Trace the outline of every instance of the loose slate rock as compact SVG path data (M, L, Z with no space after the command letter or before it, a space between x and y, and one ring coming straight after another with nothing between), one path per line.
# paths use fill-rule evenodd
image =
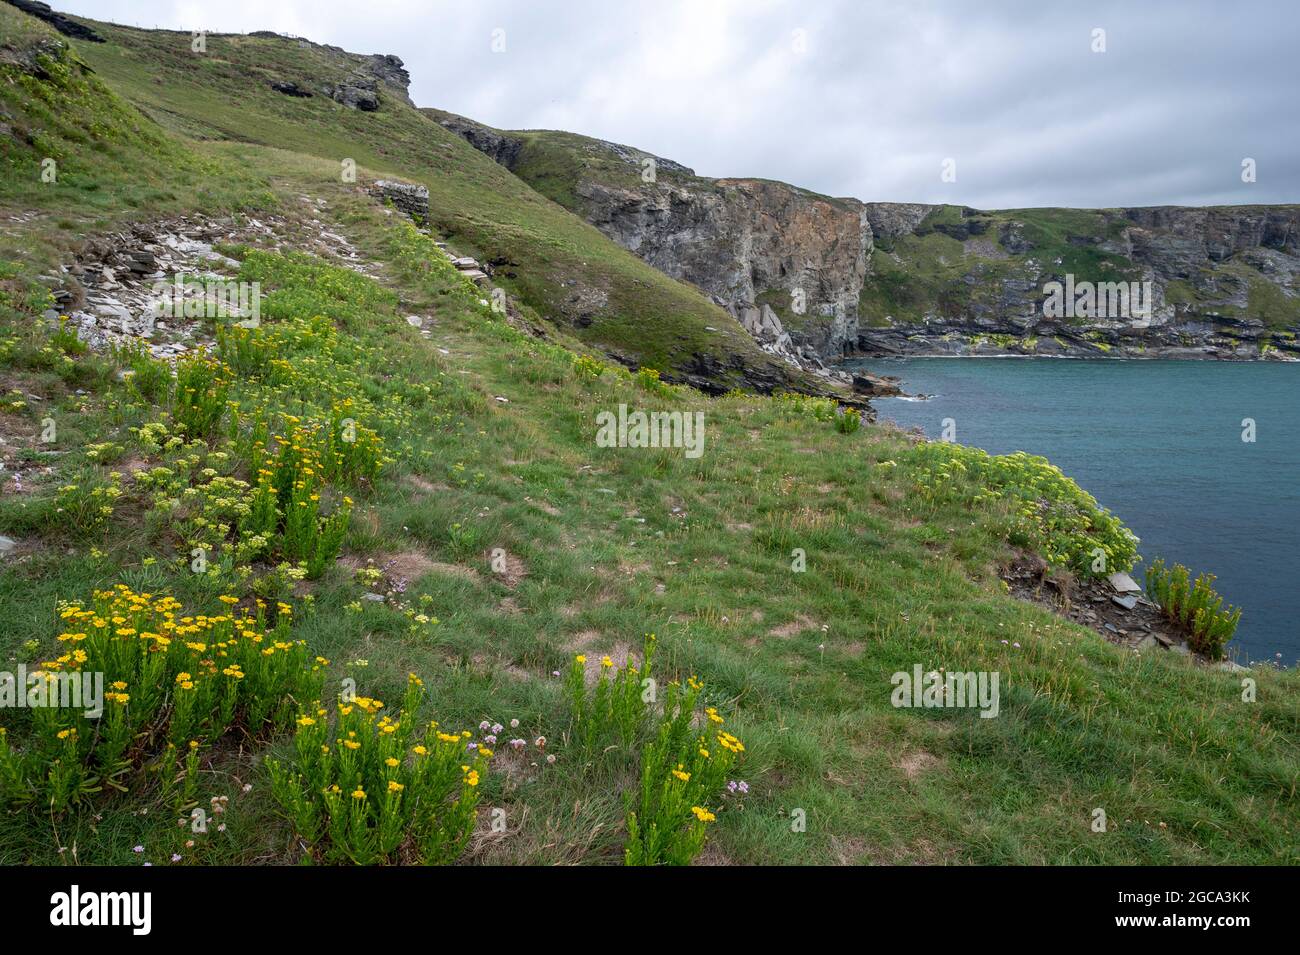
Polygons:
M1124 572L1115 572L1108 577L1109 584L1119 593L1142 593L1142 588L1133 579L1130 575Z

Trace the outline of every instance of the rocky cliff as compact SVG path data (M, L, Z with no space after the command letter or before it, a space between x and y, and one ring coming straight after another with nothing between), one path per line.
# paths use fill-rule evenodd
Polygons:
M767 351L812 367L849 355L988 354L1217 358L1300 357L1300 206L1193 208L1163 207L1101 210L1039 209L983 211L962 207L831 198L776 181L706 178L677 163L625 146L558 131L506 132L431 109L436 120L657 268L700 288L733 314Z

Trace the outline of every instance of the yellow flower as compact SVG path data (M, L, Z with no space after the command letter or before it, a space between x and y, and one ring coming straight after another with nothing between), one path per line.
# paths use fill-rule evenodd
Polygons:
M603 668L609 668L613 667L613 663L611 658L606 654L602 659L601 664Z
M467 775L465 779L466 783L470 786L477 786L479 781L479 776L476 770L471 770Z
M302 716L297 721L298 725L304 727L314 725L316 721L312 717L306 716Z
M394 780L390 780L387 785L388 791L393 793L400 792L404 789L404 786Z
M736 737L726 732L722 732L717 737L719 744L730 752L738 754L744 751L744 746Z
M672 775L681 781L686 782L690 780L691 774L678 769L672 771Z
M364 790L359 787L351 793L353 799L361 800L366 798L366 794Z
M393 757L390 757L385 760L385 764L390 768L394 768L400 765L400 760Z
M428 750L422 745L418 745L413 748L412 752L416 755L421 756L427 755Z
M575 656L575 661L580 664L586 664L586 656L580 654Z
M692 812L700 822L711 822L716 820L715 814L699 806L692 806Z

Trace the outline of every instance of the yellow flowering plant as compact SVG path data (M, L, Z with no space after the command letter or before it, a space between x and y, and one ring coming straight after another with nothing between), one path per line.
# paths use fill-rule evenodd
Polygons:
M628 801L625 865L688 865L701 850L707 837L707 827L717 818L708 806L723 790L729 771L745 749L740 740L722 728L724 721L713 706L706 708L702 718L697 717L696 704L703 685L692 678L685 689L675 682L668 687L655 739L642 750L640 789Z
M630 748L640 740L647 725L649 688L654 684L647 683L655 647L655 636L649 633L644 640L642 662L640 670L629 658L620 669L608 655L601 658L598 675L593 685L588 687L585 676L587 656L578 654L571 663L565 679L565 694L570 706L572 739L589 754L606 750L615 746Z
M572 359L573 368L578 378L585 381L594 381L600 378L607 369L607 365L599 360L588 355L574 355Z
M23 747L0 747L0 803L7 805L38 800L55 813L101 789L127 790L130 773L143 767L164 740L181 749L198 740L217 740L236 724L253 735L286 723L293 715L294 701L319 697L323 674L321 662L310 658L304 642L290 637L290 614L280 613L275 627L268 629L261 611L236 610L234 597L223 597L222 613L190 615L173 596L135 592L122 583L109 590L95 592L90 604L64 603L58 612L66 629L58 638L65 651L40 665L37 675L50 695L70 679L99 678L103 681L103 713L92 716L85 706L49 705L31 706L31 728Z
M469 733L446 733L430 722L417 734L417 712L425 694L422 682L412 673L399 714L385 715L383 702L359 696L326 708L318 703L302 710L297 720L293 758L286 763L267 758L273 794L300 837L323 862L365 865L413 860L432 865L452 863L461 854L473 831L481 781L487 770L490 754L480 748L469 749Z
M177 360L176 375L172 406L172 413L178 427L191 438L206 438L217 431L226 412L230 386L229 369L218 359L208 354L205 349L200 348Z
M273 459L260 444L253 449L251 470L260 476L253 498L251 527L262 533L273 533L279 526L282 536L280 548L286 560L306 562L308 579L319 578L338 555L350 520L352 500L345 496L338 497L327 512L326 476L327 462L334 460L333 453L321 449L316 429L304 426L298 418L288 417L289 432L275 438L278 450Z
M996 501L1008 509L1003 532L1010 543L1039 553L1054 567L1067 568L1081 578L1103 577L1116 571L1128 571L1137 560L1139 539L1119 520L1047 459L1022 452L993 456L981 449L940 441L920 443L907 451L914 474L913 498L928 505L958 502L971 506Z
M571 663L564 682L570 710L570 739L588 758L598 753L610 756L637 754L640 760L640 785L627 800L625 863L629 865L686 864L700 852L715 814L707 807L723 790L729 771L745 748L739 739L722 729L723 718L713 706L696 713L703 685L692 676L685 687L677 683L668 684L660 709L651 672L656 643L655 634L646 635L640 669L629 660L620 670L608 655L600 659L598 675L589 686L586 677L587 656L579 653Z

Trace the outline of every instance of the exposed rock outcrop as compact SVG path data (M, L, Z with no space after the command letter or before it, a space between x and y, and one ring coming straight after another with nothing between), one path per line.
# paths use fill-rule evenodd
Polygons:
M867 354L1025 354L1078 357L1258 359L1300 357L1296 334L1300 327L1300 206L1203 208L1160 207L1113 210L1023 210L999 213L937 206L896 242L878 241L872 276L863 292L878 309L859 336L858 349ZM1051 308L1053 286L1095 299L1095 306L1061 312Z
M327 52L343 69L342 74L306 76L277 77L269 84L277 91L294 97L310 97L314 91L347 107L367 112L380 110L383 94L391 94L408 105L414 105L409 95L410 76L401 59L393 54L353 54L337 46L314 43L306 39L263 30L250 32L249 36L269 39L292 40L302 47Z
M460 116L447 113L438 113L438 121L441 125L460 136L481 152L507 168L512 168L524 144L523 140Z
M61 33L72 38L91 42L102 43L106 41L96 31L82 23L52 9L48 4L31 0L7 0L12 6L49 24Z
M697 177L689 168L632 148L566 133L502 132L461 117L437 114L441 123L668 275L696 285L734 315L766 351L827 376L823 364L850 355L989 354L1252 359L1300 357L1300 206L1162 207L1103 210L1038 209L988 212L961 207L824 197L777 181ZM1047 305L1055 282L1092 285L1116 307L1115 282L1143 308L1113 307L1055 316Z
M274 81L270 83L272 89L285 95L301 98L309 98L313 96L311 92L298 86L298 84L292 82Z
M381 82L400 95L404 102L414 105L409 96L410 74L404 67L404 62L394 54L371 54L366 65L368 72Z
M373 112L379 110L379 99L377 91L377 80L362 74L355 74L349 81L337 84L325 84L320 88L325 95L344 106L366 112Z
M592 181L579 182L576 193L585 201L588 219L609 237L669 275L700 287L773 351L796 359L802 348L817 356L839 356L842 343L853 340L857 330L857 303L872 243L871 230L859 204L841 202L761 180L719 180L699 189L662 175L658 182L629 188Z

